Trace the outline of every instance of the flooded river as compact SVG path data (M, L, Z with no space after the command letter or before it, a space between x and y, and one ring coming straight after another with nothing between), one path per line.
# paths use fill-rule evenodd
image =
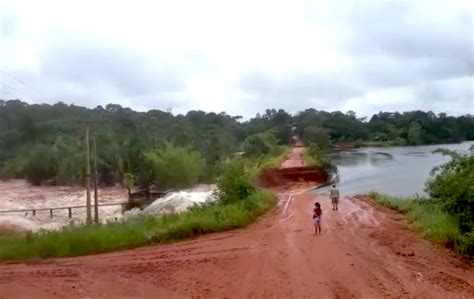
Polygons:
M46 230L55 230L71 224L83 224L86 217L86 208L72 208L70 218L67 209L54 210L52 216L49 210L39 210L53 208L85 205L85 189L80 187L58 186L47 186L39 187L30 185L21 179L16 181L0 182L0 236L5 233L14 232ZM123 214L120 203L128 201L128 195L125 189L118 187L99 189L99 204L119 204L117 205L99 206L99 218L102 223L119 220L123 217L132 217L143 214L157 216L165 213L182 212L194 204L203 202L207 200L213 200L212 193L215 188L215 185L198 185L191 189L170 193L166 196L158 199L142 212L135 210L129 211ZM28 211L2 213L1 211L9 211L11 210L26 210ZM32 209L38 209L33 215Z
M425 182L429 177L431 169L448 161L449 157L442 156L441 154L433 154L432 151L438 148L445 148L453 150L460 150L464 151L469 149L473 142L467 142L458 144L400 147L374 148L362 148L353 150L343 151L331 154L332 161L337 165L339 173L339 189L344 193L349 195L367 192L373 190L380 192L398 196L412 196L417 194L421 196L426 195L424 188Z

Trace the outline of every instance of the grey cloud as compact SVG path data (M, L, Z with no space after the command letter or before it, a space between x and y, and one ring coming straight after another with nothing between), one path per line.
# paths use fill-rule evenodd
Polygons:
M414 89L415 96L420 99L428 105L444 105L448 110L456 109L460 112L466 114L474 114L474 77L471 76L452 80L446 80L429 82L418 86ZM450 102L448 106L445 106L446 102Z
M437 1L359 1L351 5L335 2L323 11L317 5L309 7L306 18L316 21L323 19L327 24L334 24L339 31L344 33L342 51L354 61L353 71L343 75L345 80L359 82L358 88L367 92L395 87L403 87L410 91L420 104L429 109L430 103L425 98L436 99L436 103L456 103L457 111L461 111L459 107L472 107L473 97L472 89L473 81L462 79L474 76L474 30L472 13L458 6L449 4L445 11L439 4L447 4ZM334 94L339 91L336 87Z
M289 112L294 113L309 107L314 107L324 110L338 110L348 98L362 96L365 91L353 76L343 72L328 74L304 71L296 71L289 73L285 73L278 76L262 70L255 70L243 74L235 83L237 88L251 95L251 100L245 100L253 106L255 111L261 111L269 107L282 108Z
M262 96L284 99L285 100L302 100L317 99L338 100L362 95L365 92L352 80L347 80L343 73L331 74L314 73L303 71L284 74L276 78L270 74L263 71L252 71L242 75L236 84L240 89L246 92Z
M275 92L277 85L276 81L269 75L263 71L255 70L242 75L238 80L237 85L239 87L246 92L262 94L269 94Z
M41 59L41 71L45 76L68 81L81 85L86 88L99 84L107 84L119 90L122 95L133 97L153 93L177 91L184 88L185 81L180 72L176 69L166 66L151 66L144 57L128 49L117 46L107 46L89 41L83 42L73 42L60 39L59 41L46 49L45 54Z
M359 1L351 5L346 3L335 2L322 12L316 6L310 7L306 18L316 20L322 18L327 22L335 25L344 36L342 50L358 62L362 77L366 77L369 84L393 86L408 85L424 80L436 80L474 75L474 36L473 17L472 13L459 6L445 2L437 1L381 1Z
M235 75L234 87L243 92L239 106L260 111L269 107L280 107L290 111L312 107L331 110L341 108L348 99L362 98L369 93L399 87L407 91L406 97L412 100L417 109L429 109L433 106L442 111L444 107L460 113L467 109L473 109L474 39L472 14L449 4L447 12L441 11L436 1L378 1L358 1L351 5L346 2L330 1L327 9L321 10L318 4L308 8L306 17L331 32L342 32L341 36L335 36L336 44L322 45L323 51L326 46L349 63L341 66L342 61L323 69L294 68L290 71L282 70L255 69ZM128 45L118 44L108 38L103 39L78 32L52 31L33 41L39 43L38 70L8 70L26 82L41 88L42 99L61 100L89 106L103 105L113 101L137 109L160 108L193 109L193 101L186 86L192 76L220 71L216 61L206 53L186 53L173 62L167 61L157 55L146 56L142 48L135 49L133 44ZM16 16L0 7L0 34L16 37ZM375 109L411 109L381 102ZM368 111L365 105L372 104L361 99L360 108ZM32 98L36 96L35 92L23 91ZM232 99L239 100L238 93L230 95ZM293 57L281 57L290 61Z
M459 78L467 76L472 76L474 73L474 64L466 63L457 59L442 58L436 59L429 58L421 59L410 59L406 60L387 57L377 57L375 56L361 61L358 66L361 76L365 81L369 85L376 88L383 87L388 87L407 86L420 83L425 81L449 79L450 78Z
M378 1L353 6L342 15L343 20L353 33L350 43L353 50L358 50L359 55L365 53L370 55L377 52L405 59L430 58L438 57L473 61L473 49L474 45L472 16L468 11L450 6L453 11L444 13L436 10L436 2L390 1Z

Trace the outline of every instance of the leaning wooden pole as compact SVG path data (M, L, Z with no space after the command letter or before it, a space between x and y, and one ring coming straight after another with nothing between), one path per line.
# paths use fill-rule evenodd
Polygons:
M85 152L86 174L86 224L89 225L92 223L91 210L91 178L90 157L90 140L89 142L90 136L90 132L89 127L86 128L85 141Z
M96 139L94 134L93 141L93 145L94 165L94 222L99 225L99 218L98 199L98 188L97 161L97 156Z

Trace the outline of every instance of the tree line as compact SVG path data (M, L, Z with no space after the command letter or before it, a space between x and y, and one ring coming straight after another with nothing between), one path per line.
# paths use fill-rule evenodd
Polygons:
M0 101L0 177L4 179L25 178L33 184L82 184L84 176L83 140L85 126L91 127L97 150L97 169L100 185L117 184L147 186L154 184L164 187L185 187L199 181L207 182L214 181L224 163L239 151L248 159L255 159L260 156L275 154L274 148L278 145L291 144L293 126L306 143L313 143L323 148L339 143L383 142L402 145L453 142L474 139L474 117L470 115L455 117L430 112L416 111L400 113L380 112L369 119L357 117L354 112L328 112L309 109L292 115L281 109L270 109L247 120L229 114L198 111L177 115L158 110L139 112L113 104L91 109L59 102L53 105L43 104L28 104L19 100Z
M318 111L314 109L308 109L295 115L296 122L301 130L301 135L308 140L319 140L320 144L328 145L332 143L353 143L357 145L369 144L392 145L411 145L453 143L469 140L474 140L474 116L469 114L457 117L449 116L444 113L436 114L430 111L389 112L380 112L369 119L365 118L358 118L353 111L343 113L338 111L334 112Z

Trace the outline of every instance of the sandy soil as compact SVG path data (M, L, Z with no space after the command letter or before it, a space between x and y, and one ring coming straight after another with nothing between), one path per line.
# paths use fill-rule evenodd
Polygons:
M0 264L0 298L474 298L474 271L472 267L456 258L448 251L432 245L407 229L403 217L391 211L372 206L362 199L341 198L339 211L332 211L327 195L302 194L303 185L289 190L280 190L278 207L247 229L215 234L177 243L92 256L54 260L7 263ZM323 212L323 236L314 236L311 218L312 205L316 201L322 202Z

